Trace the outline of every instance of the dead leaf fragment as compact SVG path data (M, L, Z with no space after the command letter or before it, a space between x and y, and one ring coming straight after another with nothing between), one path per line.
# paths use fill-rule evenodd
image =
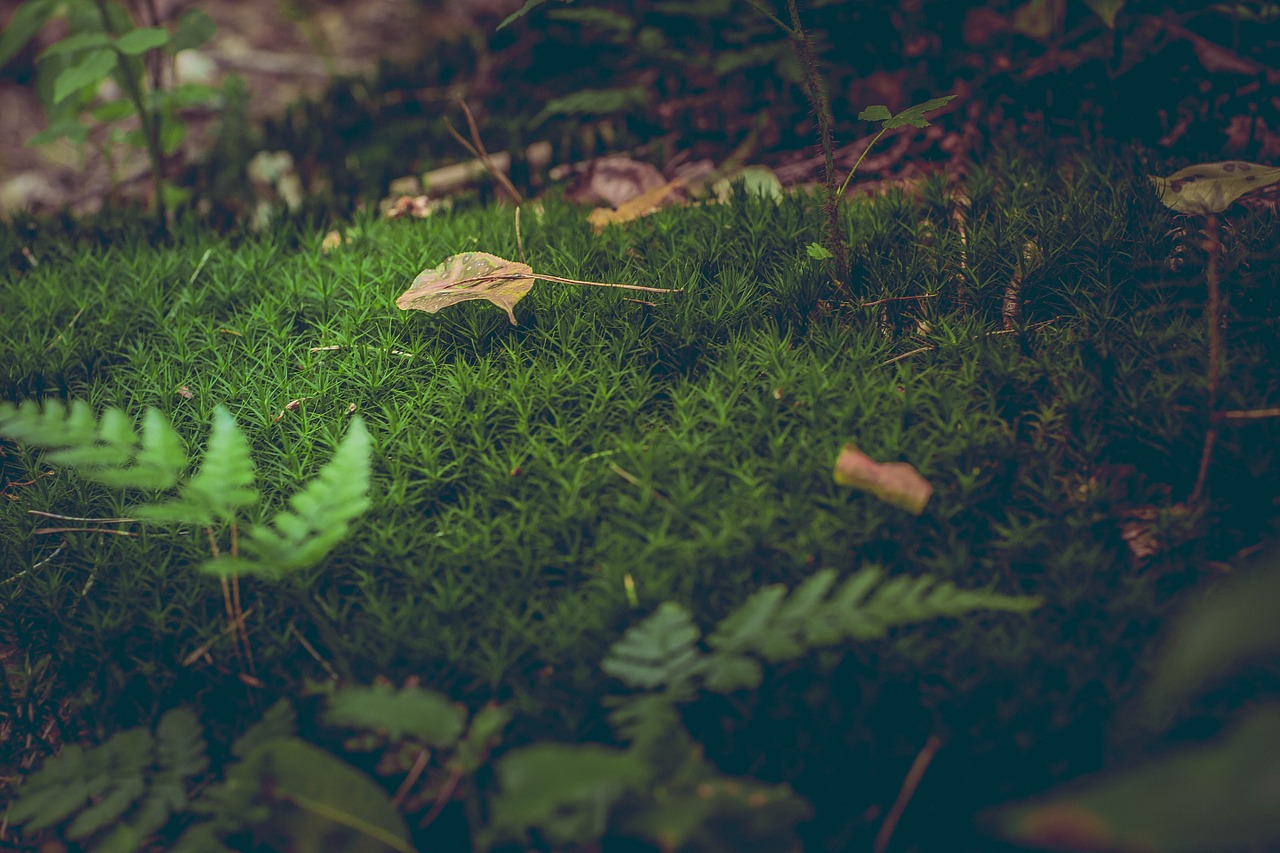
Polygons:
M606 226L627 222L653 213L670 202L671 196L683 186L682 179L676 178L662 185L624 203L615 209L597 208L588 215L588 222L597 233L601 233Z
M667 180L654 165L624 157L614 156L600 158L592 161L571 181L565 192L565 198L576 203L598 205L605 204L615 208L634 198L664 185Z
M1271 167L1245 161L1234 160L1194 165L1183 169L1166 178L1149 176L1161 201L1169 208L1183 214L1208 214L1221 212L1246 193L1280 182L1280 167Z
M846 444L836 460L833 476L835 483L869 493L883 501L917 515L922 512L932 494L932 485L909 464L904 462L877 463L852 444Z
M530 265L504 259L485 252L465 252L451 256L435 268L425 270L415 278L410 288L396 300L396 305L403 310L420 310L432 314L445 307L469 300L487 300L506 311L512 325L518 325L513 310L514 305L529 292L535 282Z
M177 389L176 393L183 398L188 400L193 399L194 395L190 390L188 386L184 384Z
M338 230L332 230L325 235L321 244L321 250L323 254L327 254L345 243L351 243L351 238L344 239Z

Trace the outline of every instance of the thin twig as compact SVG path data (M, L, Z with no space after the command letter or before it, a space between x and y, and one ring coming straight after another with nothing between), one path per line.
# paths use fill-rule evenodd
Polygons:
M1218 414L1218 417L1225 420L1245 420L1260 419L1280 417L1280 407L1269 408L1250 410L1241 410L1225 411Z
M887 366L901 360L913 355L932 350L937 349L937 345L927 345L899 355L892 358L882 363L878 366ZM1026 327L1023 331L1033 331L1047 326L1061 318L1053 318ZM1014 334L1018 332L1018 329L1000 329L986 333L986 336L992 336Z
M1211 212L1205 219L1205 240L1203 246L1207 254L1205 273L1208 289L1208 301L1205 312L1208 329L1209 362L1208 369L1208 410L1211 414L1210 422L1205 434L1199 466L1195 482L1187 503L1191 506L1198 506L1204 495L1208 473L1218 432L1217 419L1212 416L1217 407L1221 374L1222 346L1221 324L1222 320L1221 296L1218 273L1218 257L1221 247L1217 216Z
M649 491L657 499L666 503L671 503L670 499L652 486L645 483L637 477L611 461L608 466L617 474L629 483L638 488Z
M931 735L910 768L894 803L886 817L874 841L873 848L874 853L885 853L892 836L901 817L931 761L943 742L937 735Z
M522 263L527 263L525 252L522 239L520 223L521 207L518 203L515 208L515 215L514 219L515 225L515 232L518 248Z
M129 537L137 537L136 533L128 531L113 530L89 527L59 527L57 528L38 528L33 531L33 535L41 535L68 532L91 532L105 534L119 535Z
M419 824L423 829L436 819L446 804L452 797L453 793L462 777L463 772L461 763L455 761L449 777L435 798L432 808Z
M896 297L888 297L877 300L866 302L861 302L856 306L859 308L868 308L892 302L901 301L920 300L939 297L941 293L932 293L928 294Z
M329 345L325 346L312 347L307 350L311 353L331 351L337 351L351 348L350 346L340 345ZM406 352L393 349L385 350L381 348L365 344L364 348L397 355L404 357L413 358L413 354Z
M36 510L28 510L28 513L43 517L69 521L75 521L95 523L114 523L135 522L139 519L124 517L100 518L79 517L64 515Z
M325 670L331 680L336 682L341 680L338 674L333 668L318 652L300 632L295 629L294 633L303 647Z
M397 809L401 807L405 799L427 766L431 753L426 747L420 750L406 776L398 788L391 802Z
M510 196L516 205L523 204L523 198L505 173L499 170L483 144L475 119L464 99L459 98L458 102L464 112L472 139L470 143L459 134L446 117L444 121L447 129L454 138L482 163L493 178Z

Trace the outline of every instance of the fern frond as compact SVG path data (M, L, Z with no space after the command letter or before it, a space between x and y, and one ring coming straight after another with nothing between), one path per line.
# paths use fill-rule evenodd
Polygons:
M342 687L330 696L322 719L329 725L377 731L392 742L411 737L439 749L449 748L456 744L465 727L466 717L447 697L435 691L411 687L398 690L390 685L378 684L369 687L357 686Z
M649 618L627 630L622 638L612 646L602 663L602 671L636 688L649 689L686 682L698 673L702 666L702 656L697 646L700 632L688 611L674 602L664 602Z
M166 823L172 814L187 808L187 780L204 772L208 765L202 732L194 714L187 710L175 710L163 715L154 738L145 728L135 728L119 732L103 744L87 749L72 745L48 761L25 781L8 813L8 820L31 831L43 829L75 816L62 834L69 840L82 840L115 824L96 849L133 850Z
M330 460L312 481L289 499L290 508L277 514L270 525L255 525L243 540L243 549L260 560L260 573L277 577L287 571L310 567L324 558L332 548L346 536L351 522L371 506L367 493L370 487L372 441L362 419L357 415L352 420L348 433Z
M148 409L144 418L141 442L135 432L132 420L119 409L107 408L100 419L97 423L89 406L82 401L73 401L69 408L55 400L49 400L41 407L31 401L18 406L0 403L0 435L28 445L50 451L45 458L52 464L75 468L84 478L113 487L161 490L174 486L188 462L182 441L162 413L153 408Z
M260 496L253 486L255 471L248 442L231 414L222 405L215 409L213 425L200 469L180 488L178 500L133 508L136 515L154 521L178 521L206 526L234 518L236 510L256 505Z
M787 598L787 589L779 584L761 589L721 622L708 638L708 644L716 653L708 665L707 688L720 691L758 685L759 677L744 655L753 654L771 662L795 658L812 648L847 641L883 638L892 627L942 617L952 617L980 609L1026 613L1042 604L1039 598L1009 596L987 591L963 590L948 582L941 583L929 576L915 578L900 576L881 583L883 572L871 566L850 577L833 596L827 597L836 577L833 570L822 570L807 580Z

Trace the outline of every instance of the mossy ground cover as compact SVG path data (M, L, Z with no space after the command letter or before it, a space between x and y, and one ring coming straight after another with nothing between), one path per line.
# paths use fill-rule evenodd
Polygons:
M1277 422L1255 421L1227 432L1212 464L1210 501L1184 514L1171 508L1191 490L1207 419L1201 259L1133 162L1006 155L976 167L960 186L932 178L917 193L853 199L844 210L860 307L833 305L830 282L803 246L820 238L819 202L800 194L670 210L594 235L578 209L552 199L521 213L522 245L535 271L578 279L682 289L667 295L541 283L516 307L516 327L494 306L471 302L428 315L394 307L416 273L464 250L520 257L511 208L469 209L418 221L358 219L343 228L352 241L324 254L321 229L288 222L259 235L221 235L191 226L158 243L144 227L6 229L0 239L8 257L29 248L39 265L4 272L0 388L6 400L64 396L137 413L157 406L194 448L204 441L215 406L226 406L250 439L267 513L330 458L355 410L374 436L373 506L323 566L282 582L241 581L256 687L228 632L218 581L193 570L210 552L205 532L50 519L30 511L80 518L128 517L132 495L88 485L13 444L4 444L0 536L9 691L36 706L30 729L58 719L63 739L98 739L179 705L195 706L223 744L273 703L334 672L357 683L414 678L474 708L496 699L517 715L503 747L544 739L609 741L600 662L609 646L664 601L680 602L709 627L766 583L794 586L825 566L845 575L867 565L1045 600L1033 615L980 614L897 631L890 639L818 653L770 669L761 690L695 702L684 714L690 732L722 770L795 786L817 809L805 837L811 849L850 849L870 839L914 755L931 734L944 743L898 834L900 844L978 846L967 833L975 809L1118 760L1126 747L1106 740L1107 726L1140 682L1163 615L1221 562L1262 540L1275 511ZM1234 220L1224 245L1233 310L1223 408L1250 409L1276 400L1276 218L1253 213ZM875 459L910 461L935 487L919 518L832 482L834 456L850 440ZM1021 317L1006 325L1008 284L1017 275ZM1177 270L1167 263L1181 243L1191 246Z

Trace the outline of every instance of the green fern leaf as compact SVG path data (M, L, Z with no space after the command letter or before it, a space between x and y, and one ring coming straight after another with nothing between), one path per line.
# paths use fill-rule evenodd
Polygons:
M277 577L284 572L309 567L321 561L347 534L351 521L366 511L371 504L367 494L370 487L372 442L361 418L357 415L352 420L348 433L329 462L310 483L290 498L290 508L277 514L271 525L255 525L243 541L244 550L260 561L260 573Z
M649 618L627 630L623 637L613 645L602 663L603 672L634 687L648 689L687 682L700 670L703 661L696 644L701 634L687 610L672 602L664 602Z
M46 458L52 464L75 468L84 478L110 486L122 488L165 489L174 486L188 463L181 439L158 409L148 409L144 419L141 447L132 420L119 409L109 408L104 411L100 423L95 423L91 409L83 401L74 401L69 408L51 399L41 408L30 401L19 407L8 404L0 405L0 435L32 446L50 450Z
M59 754L46 760L38 771L30 775L19 789L17 798L11 803L6 816L9 822L16 825L25 825L29 831L39 830L59 822L76 812L92 796L86 777L86 750L78 745L66 746Z
M666 692L641 694L623 697L605 697L604 702L613 709L608 713L608 720L620 739L626 742L645 745L664 741L681 723L674 698Z
M204 773L209 763L205 750L203 731L195 714L188 709L175 709L166 713L157 725L154 752L155 765L147 793L129 823L138 836L144 838L160 830L168 821L171 815L183 811L187 806L189 798L187 781Z
M263 743L276 738L294 736L297 731L297 715L291 704L286 699L281 699L270 708L261 718L232 743L232 755L243 759Z
M763 587L754 593L736 610L722 620L708 639L708 644L718 651L729 653L742 651L752 648L760 634L772 621L787 591L785 586L779 584Z
M323 718L328 725L372 730L395 742L409 736L440 749L450 748L457 742L465 727L466 715L446 697L434 691L411 687L398 690L389 685L381 684L368 687L342 687L330 696Z
M255 472L248 442L231 414L221 405L215 409L213 425L201 467L180 489L179 500L139 507L133 510L138 516L154 521L177 521L207 526L234 518L236 510L257 505L259 494L253 487Z

